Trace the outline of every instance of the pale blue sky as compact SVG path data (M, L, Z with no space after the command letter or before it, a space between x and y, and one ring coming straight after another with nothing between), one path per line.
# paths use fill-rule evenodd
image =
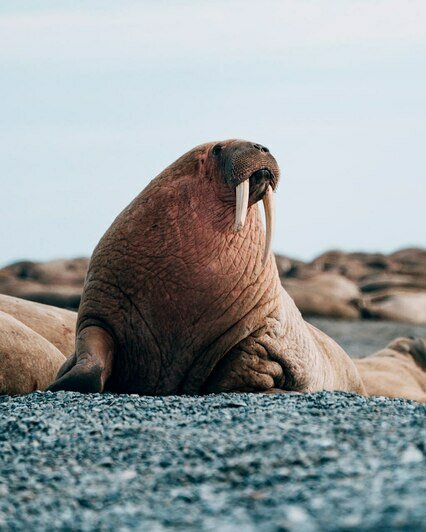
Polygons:
M275 251L307 259L329 248L390 251L403 246L426 245L424 211L426 188L426 2L422 0L376 0L178 1L26 1L0 2L0 167L2 204L1 219L0 264L23 258L40 259L89 255L106 228L126 204L158 173L183 152L202 142L237 137L261 142L270 148L282 168L283 177L277 194L278 214Z

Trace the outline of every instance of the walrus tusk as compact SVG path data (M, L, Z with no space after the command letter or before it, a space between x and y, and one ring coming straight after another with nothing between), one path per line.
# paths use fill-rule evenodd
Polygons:
M268 186L267 190L263 198L263 204L265 213L266 229L266 237L265 248L263 257L262 261L262 265L265 265L267 259L270 254L275 225L275 207L272 187Z
M249 181L248 179L240 183L236 188L236 206L235 227L235 231L238 232L243 228L245 223L248 206L249 196Z

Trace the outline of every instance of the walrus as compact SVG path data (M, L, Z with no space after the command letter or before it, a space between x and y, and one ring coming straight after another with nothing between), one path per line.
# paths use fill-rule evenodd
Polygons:
M10 314L0 311L0 394L26 394L38 390L44 390L53 380L66 359L59 349L42 336Z
M75 352L62 367L50 390L132 393L151 395L194 394L227 391L265 391L276 388L291 391L346 390L364 393L364 386L352 360L332 339L304 321L293 301L282 288L276 265L270 250L274 220L274 193L279 181L279 166L269 150L260 144L241 140L229 140L200 145L186 153L154 179L115 220L95 248L89 266L78 314ZM260 200L265 206L266 233L263 227L257 205Z
M361 299L361 295L355 283L339 274L323 272L304 279L298 279L294 278L282 279L282 284L294 301L303 316L325 316L340 319L357 319L361 316L359 308Z
M21 261L0 269L0 293L54 306L70 309L77 309L79 305L81 292L88 264L88 259L82 258L62 259L39 263L31 261Z
M410 291L407 289L400 289L396 288L381 291L377 293L373 293L370 297L366 297L363 302L363 315L369 318L398 321L403 322L421 325L426 325L426 291Z
M38 390L43 390L51 384L60 368L74 349L76 317L77 313L0 294L0 394L26 394Z
M382 395L390 397L402 397L420 402L426 403L426 339L418 338L396 338L386 348L362 359L354 360L369 395Z
M0 311L8 314L15 318L47 340L51 343L66 357L73 353L75 346L75 335L77 314L75 312L52 306L25 300L15 297L0 294Z

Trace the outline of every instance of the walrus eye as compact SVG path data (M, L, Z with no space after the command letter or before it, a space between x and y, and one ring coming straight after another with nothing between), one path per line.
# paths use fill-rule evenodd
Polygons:
M215 156L221 155L220 154L222 150L222 145L218 144L217 144L213 147L212 152L212 154Z

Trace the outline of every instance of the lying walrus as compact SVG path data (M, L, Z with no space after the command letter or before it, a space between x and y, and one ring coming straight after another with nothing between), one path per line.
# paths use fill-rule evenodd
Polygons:
M0 295L0 394L25 394L37 390L43 390L52 382L60 368L74 348L76 313L4 295Z
M377 293L373 293L370 297L366 297L363 303L363 312L364 316L377 319L398 321L422 325L426 325L426 291L415 292L402 289L391 289L387 290L383 290Z
M96 247L90 263L78 315L76 353L64 364L50 390L73 390L87 392L109 391L158 395L231 391L269 391L275 388L291 391L344 390L365 393L365 388L353 361L333 340L303 320L293 301L282 288L270 247L274 219L273 192L278 184L279 170L274 158L264 146L240 140L230 140L196 147L163 171L116 219ZM256 204L260 199L264 202L266 218L266 237Z
M361 295L355 283L340 275L333 273L323 272L304 279L287 278L282 280L283 285L296 304L298 308L304 316L323 316L340 319L358 319L360 315L359 304L361 300Z
M64 308L78 308L82 288L88 264L88 259L78 258L76 259L66 259L54 260L43 263L28 261L21 261L0 269L0 293L9 295L33 301Z
M369 395L384 395L392 397L402 397L426 403L426 341L422 339L404 338L396 338L386 348L370 356L355 361Z
M66 357L73 353L75 345L76 313L68 310L5 295L0 293L0 311L9 314L50 342Z
M24 394L39 390L44 390L52 381L59 368L66 360L65 356L52 344L33 330L9 314L0 311L0 394Z

